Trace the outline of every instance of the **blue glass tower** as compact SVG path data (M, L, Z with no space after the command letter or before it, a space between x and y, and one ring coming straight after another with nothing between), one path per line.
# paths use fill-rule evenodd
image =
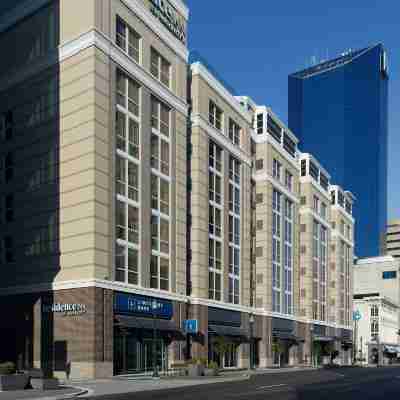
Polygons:
M356 231L355 235L356 245L355 253L359 258L379 255L387 218L387 154L388 132L388 70L386 53L382 45L378 45L347 53L338 58L290 75L288 83L289 93L288 107L289 127L300 139L304 151L314 154L332 176L332 182L352 192L357 199L354 209L354 216L356 220Z

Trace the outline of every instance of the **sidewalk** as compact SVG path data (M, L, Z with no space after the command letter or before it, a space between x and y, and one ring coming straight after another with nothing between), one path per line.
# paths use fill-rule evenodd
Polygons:
M83 389L69 385L70 386L63 386L59 389L50 391L30 390L12 391L8 391L0 392L0 400L21 400L25 399L34 400L65 400L74 398L78 395L82 395L87 393L86 389Z

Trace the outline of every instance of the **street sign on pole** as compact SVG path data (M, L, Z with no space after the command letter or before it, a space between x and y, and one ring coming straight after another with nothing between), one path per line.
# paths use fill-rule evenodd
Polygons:
M362 316L359 310L357 310L353 312L353 321L357 321L361 320Z
M198 321L193 319L194 320L185 320L184 323L184 329L187 334L197 334L198 332Z

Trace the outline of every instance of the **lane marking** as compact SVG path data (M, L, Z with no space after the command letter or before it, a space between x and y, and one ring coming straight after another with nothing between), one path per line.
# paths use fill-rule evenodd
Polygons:
M276 385L264 386L258 387L255 389L260 390L269 389L277 387L288 386L287 384L278 384Z

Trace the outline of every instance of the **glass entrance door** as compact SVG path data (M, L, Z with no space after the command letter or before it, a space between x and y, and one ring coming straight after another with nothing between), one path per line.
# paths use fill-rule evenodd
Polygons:
M156 364L158 368L158 371L163 371L167 370L168 361L167 356L168 352L167 351L167 347L165 343L162 339L156 340ZM144 342L144 371L153 371L153 339L145 339Z

